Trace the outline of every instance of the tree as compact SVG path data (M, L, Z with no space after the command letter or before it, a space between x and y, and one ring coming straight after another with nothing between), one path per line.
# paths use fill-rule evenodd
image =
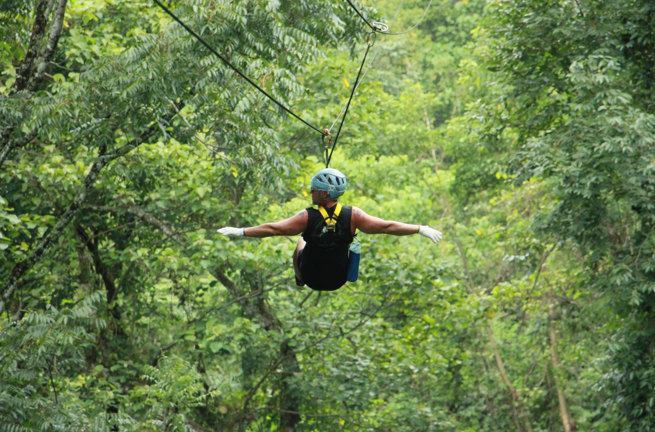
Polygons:
M604 292L621 320L621 328L614 333L604 388L608 388L607 406L618 406L627 430L652 430L649 379L652 350L643 340L651 337L647 324L652 318L652 308L650 259L642 254L650 247L652 235L651 204L652 184L648 178L652 149L653 116L648 112L652 102L652 57L651 53L652 29L648 23L654 8L646 2L593 2L495 2L490 4L480 37L490 46L481 62L488 69L495 96L483 100L484 129L489 136L502 129L501 142L512 151L500 158L520 182L536 176L552 184L556 206L548 216L534 221L539 229L556 235L562 240L573 239L583 252L586 271L593 276L583 283L586 290Z

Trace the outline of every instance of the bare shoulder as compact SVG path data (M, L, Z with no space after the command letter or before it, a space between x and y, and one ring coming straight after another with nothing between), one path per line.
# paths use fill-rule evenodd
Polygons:
M308 219L308 213L306 209L303 209L295 214L295 215L289 218L290 220L294 220L307 221Z
M365 219L370 217L364 210L358 207L353 206L352 209L352 213L356 218L361 219Z
M294 223L305 224L308 222L308 213L306 209L304 209L298 212L293 216L288 219L289 221L293 221Z
M354 228L360 228L365 225L369 222L370 216L359 207L353 206L352 209L352 224Z

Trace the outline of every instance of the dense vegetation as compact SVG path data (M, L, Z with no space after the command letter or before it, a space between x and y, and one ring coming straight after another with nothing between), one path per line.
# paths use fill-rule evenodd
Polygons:
M281 111L194 39L152 2L109 0L0 0L0 431L270 431L655 431L655 91L655 5L649 0L386 0L357 2L364 16L387 23L396 35L377 35L331 164L349 175L350 188L342 200L383 218L431 225L445 233L436 247L423 238L358 235L363 247L360 281L321 295L295 286L290 263L295 238L228 239L215 233L221 225L247 226L286 217L309 205L309 178L323 165L321 136ZM367 26L344 0L175 0L170 7L235 66L315 126L329 127L345 104L365 50Z

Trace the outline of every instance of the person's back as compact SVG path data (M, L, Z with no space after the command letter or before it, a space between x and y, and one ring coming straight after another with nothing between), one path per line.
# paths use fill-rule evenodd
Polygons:
M341 207L333 227L329 228L324 216L320 211L311 207L306 209L308 216L307 226L302 236L306 243L304 248L298 257L298 266L302 277L302 281L312 289L324 291L331 291L340 288L346 281L349 257L348 252L350 243L352 243L354 236L351 230L351 224L352 206L341 206L337 204L330 208L325 209L329 217L333 217L337 207Z

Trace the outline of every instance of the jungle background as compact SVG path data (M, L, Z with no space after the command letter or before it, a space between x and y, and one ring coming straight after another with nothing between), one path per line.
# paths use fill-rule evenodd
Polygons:
M385 22L396 35L377 33L330 165L349 175L349 189L341 200L382 218L434 226L445 238L436 246L423 237L358 236L363 248L359 281L320 296L294 284L290 260L296 238L228 239L215 233L222 226L248 226L288 217L310 205L309 178L324 165L321 135L284 113L206 49L152 2L111 0L1 0L0 19L0 431L641 431L655 431L655 143L655 4L648 0L361 0L355 4L369 20ZM347 102L366 47L368 27L345 0L176 0L166 4L229 61L310 123L329 128Z

